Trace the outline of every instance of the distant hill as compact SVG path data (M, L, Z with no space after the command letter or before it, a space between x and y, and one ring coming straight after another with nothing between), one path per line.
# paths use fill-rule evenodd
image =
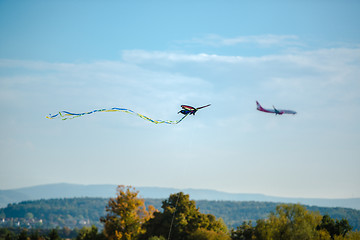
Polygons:
M99 228L103 228L99 220L101 216L105 216L105 207L108 201L108 198L67 198L63 199L54 199L46 200L26 201L15 204L10 204L5 208L0 209L0 217L6 220L0 222L0 227L10 227L19 226L17 227L45 228L68 227L72 229L87 226L95 225ZM237 201L215 201L197 200L196 205L202 213L209 214L222 218L229 228L235 228L240 225L245 221L251 220L255 223L257 219L264 219L268 217L270 212L275 212L276 206L280 203L245 201L241 202ZM325 208L305 206L310 211L318 212L323 215L327 214L331 217L337 219L348 219L350 225L354 227L354 230L360 230L360 211L358 210L343 208ZM145 199L146 206L152 205L161 211L162 199Z
M167 198L171 193L175 193L181 191L190 195L193 200L214 200L237 201L279 202L286 203L299 203L304 205L326 207L336 207L351 208L360 210L360 198L338 199L306 198L289 198L269 196L261 194L231 193L223 192L214 190L198 189L180 189L172 188L150 187L134 187L139 191L139 195L144 198ZM116 194L116 189L117 185L84 185L60 183L61 184L52 184L30 187L8 190L0 190L0 207L4 207L11 203L17 203L22 201L43 199L62 198L85 197L96 197L105 198L114 197Z

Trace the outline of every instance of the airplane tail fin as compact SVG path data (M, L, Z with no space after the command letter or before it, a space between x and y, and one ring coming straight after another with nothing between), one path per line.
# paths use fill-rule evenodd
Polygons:
M256 101L258 111L259 110L263 109L262 108L262 106L258 103L260 102Z

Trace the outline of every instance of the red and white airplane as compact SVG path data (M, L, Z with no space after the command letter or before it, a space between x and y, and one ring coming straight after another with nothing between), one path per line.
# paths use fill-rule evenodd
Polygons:
M292 110L288 110L276 109L273 105L273 109L266 109L261 106L258 102L257 100L256 102L257 106L257 110L268 113L274 113L275 115L290 114L294 114L298 113Z

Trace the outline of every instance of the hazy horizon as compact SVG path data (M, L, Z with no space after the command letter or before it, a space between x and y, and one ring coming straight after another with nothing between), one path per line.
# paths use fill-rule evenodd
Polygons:
M256 195L270 197L282 198L299 199L303 198L306 199L303 197L298 197L271 195L258 192L232 192L215 189L205 188L193 188L191 187L187 188L165 187L155 186L151 186L147 185L141 186L125 185L135 188L135 190L139 191L140 196L141 194L141 189L146 188L151 188L168 189L182 191L194 190L199 191L211 191L228 194L232 194L237 195L235 194ZM62 185L83 186L114 186L114 195L116 192L116 187L124 184L110 184L112 183L106 184L107 183L99 184L83 184L64 182L60 182L56 183L46 183L38 185L33 185L25 186L17 188L4 189L0 189L0 191L13 190L25 189L29 188L46 186L53 185ZM359 197L351 197L345 198L312 198L315 199L334 199L332 200L340 199L338 200L345 199L360 199ZM311 198L305 198L308 199L313 199Z

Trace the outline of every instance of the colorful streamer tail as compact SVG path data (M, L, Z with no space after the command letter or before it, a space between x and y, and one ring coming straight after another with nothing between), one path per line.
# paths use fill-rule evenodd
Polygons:
M58 113L53 115L49 114L50 115L45 118L51 119L60 118L63 120L71 119L79 117L86 115L89 115L98 112L124 112L129 114L136 115L141 118L156 124L163 124L161 123L170 124L177 124L181 122L188 114L184 116L179 120L175 121L163 120L154 120L148 117L141 114L135 112L129 109L121 108L113 108L109 109L100 109L82 113L73 113L66 111L61 111Z

